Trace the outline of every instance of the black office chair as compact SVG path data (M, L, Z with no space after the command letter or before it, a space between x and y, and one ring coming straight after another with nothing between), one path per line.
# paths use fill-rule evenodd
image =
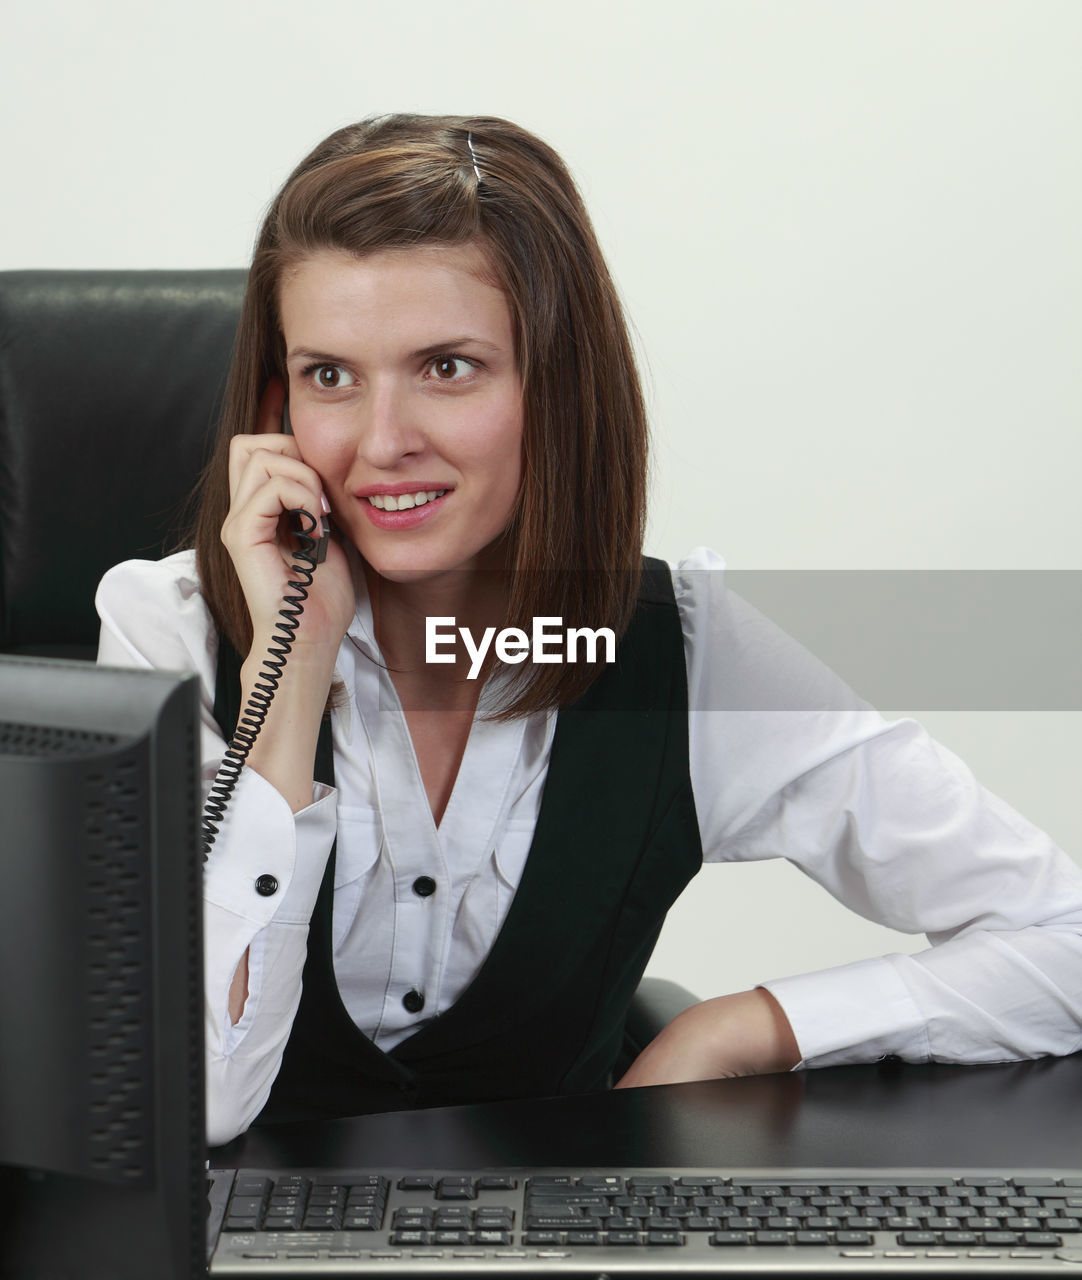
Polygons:
M0 651L93 658L99 629L92 599L98 580L112 564L131 557L157 558L178 539L184 522L185 502L206 459L230 353L246 273L236 270L180 272L0 272Z
M133 557L156 559L177 545L188 519L187 500L208 455L224 384L247 272L239 270L196 271L31 271L0 273L0 652L93 659L99 626L92 599L98 580L111 565ZM645 978L629 1014L623 1066L695 997L675 982Z

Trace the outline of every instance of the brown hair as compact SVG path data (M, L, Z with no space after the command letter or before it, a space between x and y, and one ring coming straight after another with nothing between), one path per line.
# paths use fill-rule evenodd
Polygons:
M216 624L243 656L251 646L251 624L243 593L219 533L228 510L229 437L254 430L261 395L272 375L285 376L277 291L285 269L321 249L336 249L360 256L389 248L477 243L510 305L524 402L523 481L507 536L510 579L507 618L527 630L533 616L559 616L566 626L611 627L619 637L632 617L638 587L645 516L647 431L641 388L619 300L574 181L558 155L541 140L502 118L397 115L368 119L334 132L295 168L270 207L255 246L216 447L204 476L194 535L204 594ZM602 668L581 663L523 665L515 669L514 696L500 718L566 705L580 696Z

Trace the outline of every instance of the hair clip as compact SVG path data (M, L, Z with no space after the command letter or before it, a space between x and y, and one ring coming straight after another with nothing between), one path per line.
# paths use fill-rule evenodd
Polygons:
M478 159L473 145L472 132L468 132L467 137L467 143L470 153L474 170L478 183L483 179L478 165Z

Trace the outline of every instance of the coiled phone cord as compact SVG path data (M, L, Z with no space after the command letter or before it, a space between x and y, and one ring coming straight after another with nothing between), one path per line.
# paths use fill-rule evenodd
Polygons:
M329 525L325 516L320 523L305 509L290 511L293 535L298 544L293 555L294 562L289 569L288 591L283 598L274 636L261 665L260 677L240 714L233 738L220 764L214 781L205 801L202 818L202 855L206 862L228 805L250 751L264 723L294 641L303 609L317 566L325 558ZM312 537L317 528L321 528L321 537Z

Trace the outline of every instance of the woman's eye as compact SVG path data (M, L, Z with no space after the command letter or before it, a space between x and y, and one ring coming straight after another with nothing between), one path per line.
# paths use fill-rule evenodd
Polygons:
M351 385L354 380L351 374L340 366L331 364L326 364L313 367L311 371L318 386L324 389L332 390Z
M438 357L432 362L431 371L438 380L447 381L459 380L473 371L474 365L469 361L461 357L451 355Z

